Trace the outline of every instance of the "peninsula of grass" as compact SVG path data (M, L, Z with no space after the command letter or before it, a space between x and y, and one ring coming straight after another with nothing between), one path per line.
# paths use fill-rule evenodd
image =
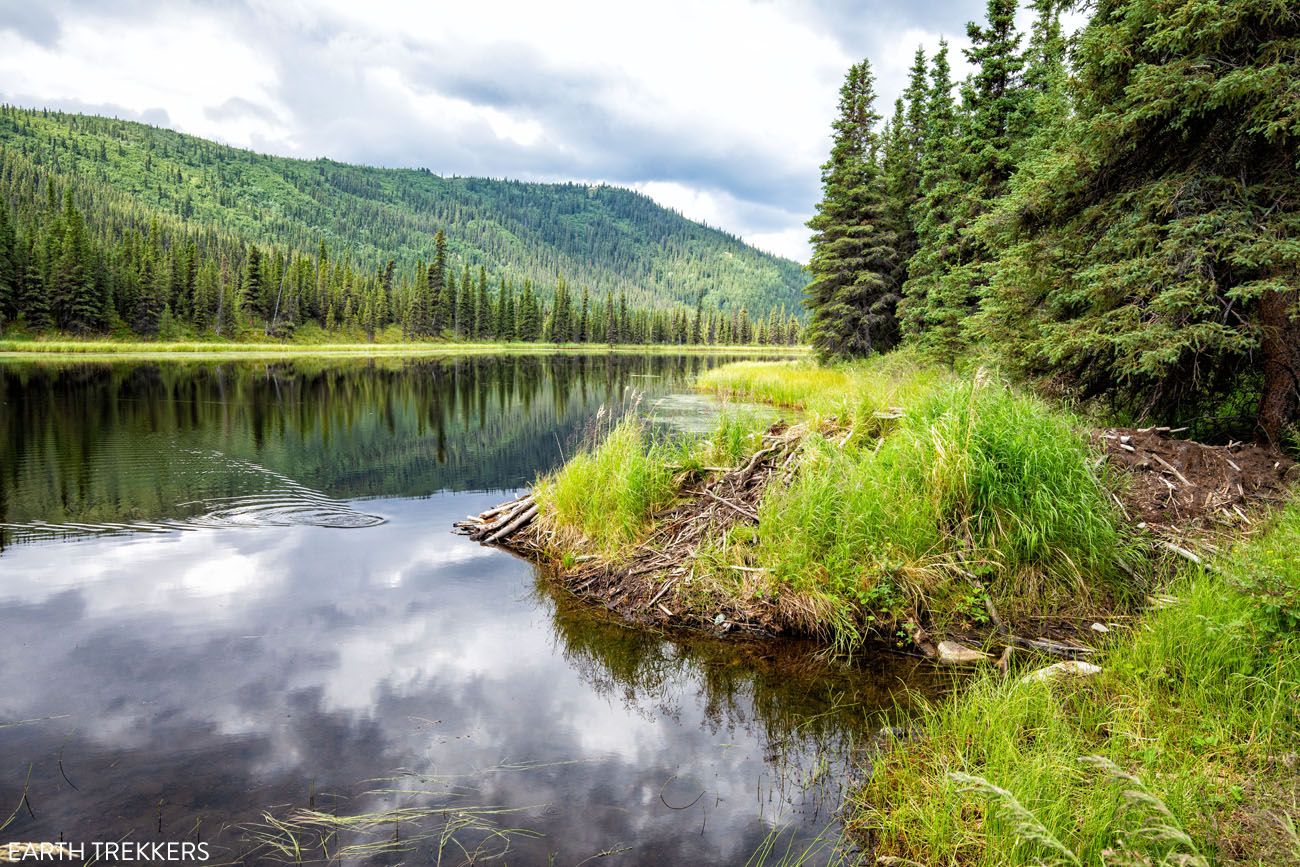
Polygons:
M628 559L652 556L685 575L655 597L649 616L693 623L724 622L816 636L849 653L872 642L909 643L922 634L964 635L986 629L993 611L1007 621L1030 623L1083 606L1100 611L1118 610L1146 591L1145 543L1126 524L1114 493L1121 480L1110 475L1077 419L988 375L968 380L900 354L850 366L826 369L807 362L737 362L705 374L699 387L733 398L792 407L789 425L770 430L761 416L726 413L713 435L699 438L657 438L630 417L535 485L534 552L561 565L601 563L608 571L657 576L662 568Z
M666 624L812 634L850 653L880 642L914 650L918 636L951 637L1002 654L999 666L986 663L949 696L923 708L915 730L881 743L847 808L848 827L887 865L1179 865L1300 863L1300 501L1272 514L1264 508L1175 545L1127 514L1131 479L1115 468L1083 419L982 372L967 378L898 353L856 364L824 368L808 361L734 363L703 373L698 387L728 399L784 406L788 424L769 428L761 417L727 411L711 436L663 438L630 417L614 425L564 467L537 480L524 551L551 564L566 586L634 619ZM1094 677L1025 678L1058 660L1009 641L1012 633L1055 636L1075 646L1087 638ZM744 474L771 461L761 484ZM698 526L700 540L681 546Z

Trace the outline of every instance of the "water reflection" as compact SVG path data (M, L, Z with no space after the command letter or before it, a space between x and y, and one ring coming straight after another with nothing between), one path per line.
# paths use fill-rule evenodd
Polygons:
M34 537L181 527L197 524L315 523L333 526L365 526L373 521L338 502L361 497L423 496L436 491L517 488L554 463L600 405L622 406L630 390L669 393L718 360L707 356L597 356L508 356L426 360L302 361L204 363L0 364L0 546Z
M468 850L493 841L486 827L526 828L536 836L510 835L511 863L575 864L602 851L620 851L613 864L743 864L776 825L807 841L828 823L852 743L888 717L899 680L919 683L905 665L848 672L829 666L799 646L745 645L667 637L624 628L559 595L525 563L446 532L452 520L495 503L501 494L455 488L511 487L557 457L597 405L618 395L626 381L602 362L583 362L589 371L562 386L545 373L535 392L512 385L510 401L488 400L482 418L441 394L443 444L425 380L449 375L414 366L267 373L269 368L120 369L0 372L8 430L3 467L11 527L29 528L33 520L175 520L194 491L218 490L234 476L184 470L186 450L213 447L378 521L347 531L307 522L103 536L15 545L0 554L0 628L8 652L0 674L0 814L29 798L5 836L14 839L203 840L225 860L265 861L272 855L252 826L308 808L347 815L420 806L499 809L459 835ZM432 861L439 845L412 819L381 831L408 841L415 851L354 861ZM177 445L152 461L114 462L150 433ZM274 395L277 377L282 391L320 396L265 405L254 437L255 395ZM222 382L242 399L212 406L208 389ZM80 412L96 433L84 438L74 427ZM459 442L480 427L495 436ZM22 426L7 414L21 400ZM59 493L36 490L44 479Z

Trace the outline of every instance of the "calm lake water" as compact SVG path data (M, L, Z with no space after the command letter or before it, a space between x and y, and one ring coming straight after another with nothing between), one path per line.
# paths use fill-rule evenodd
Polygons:
M690 391L689 381L718 358L619 355L438 360L0 364L0 781L0 821L18 808L2 840L205 841L216 864L337 860L348 863L476 863L493 854L512 864L611 864L746 864L766 840L782 852L840 834L834 820L851 759L872 731L893 720L902 685L926 686L909 661L883 658L848 667L826 663L801 642L746 644L645 633L612 622L552 590L528 563L449 533L452 521L501 501L580 444L600 406L625 406L630 391L645 392L639 410L668 427L699 427L715 409Z

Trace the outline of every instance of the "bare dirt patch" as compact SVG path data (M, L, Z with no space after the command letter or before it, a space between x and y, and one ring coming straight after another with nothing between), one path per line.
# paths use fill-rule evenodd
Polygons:
M1217 526L1239 526L1252 520L1251 511L1285 500L1289 487L1300 478L1300 468L1277 449L1237 442L1215 446L1179 438L1167 428L1110 428L1094 432L1094 440L1104 448L1108 462L1126 473L1129 484L1118 497L1129 518L1159 534L1181 536Z

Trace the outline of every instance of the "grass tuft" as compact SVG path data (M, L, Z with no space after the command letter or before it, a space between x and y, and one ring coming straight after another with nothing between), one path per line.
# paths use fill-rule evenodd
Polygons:
M559 470L541 478L534 484L534 495L540 514L550 519L559 530L580 536L591 546L608 556L616 557L621 549L636 542L647 529L652 514L672 502L676 491L674 479L677 450L667 443L652 443L641 419L629 417L618 422L595 447L578 452Z
M1269 597L1256 592L1254 578L1268 574L1292 589L1300 586L1300 503L1293 503L1266 534L1242 544L1208 570L1192 569L1173 589L1176 602L1148 613L1139 627L1117 639L1103 652L1101 676L1066 687L982 675L956 696L923 711L920 740L878 757L872 778L855 796L854 825L874 830L881 854L932 864L1004 865L1038 863L1046 854L1000 797L973 799L969 782L977 776L1015 799L1049 835L1085 864L1204 864L1212 851L1220 861L1239 859L1252 863L1288 863L1299 855L1286 828L1295 828L1299 790L1293 764L1300 730L1300 633L1278 614ZM1088 773L1078 757L1090 756L1086 763L1104 774Z
M985 617L982 594L991 593L1005 612L1026 608L1041 611L1055 603L1125 594L1136 557L1087 441L1069 418L1041 401L994 383L947 381L928 385L918 403L906 410L896 429L881 438L838 440L810 437L798 477L786 488L769 491L760 510L759 561L796 590L826 589L844 604L861 607L869 617L896 620L922 610L939 622Z

